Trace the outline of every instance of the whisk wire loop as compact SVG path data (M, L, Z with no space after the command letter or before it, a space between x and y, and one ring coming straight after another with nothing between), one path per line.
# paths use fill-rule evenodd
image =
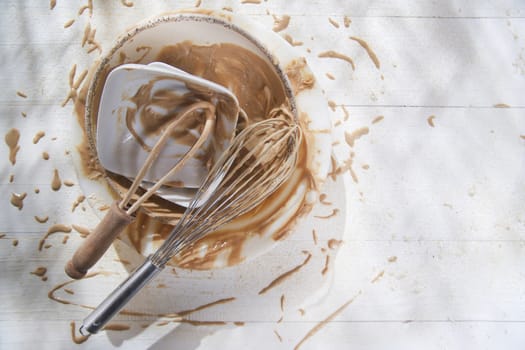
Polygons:
M279 118L272 118L250 125L238 135L228 149L212 168L194 198L168 238L151 258L152 263L160 267L164 266L170 259L184 248L190 246L208 233L241 215L253 209L277 189L293 170L297 161L298 148L302 138L300 128L289 121Z

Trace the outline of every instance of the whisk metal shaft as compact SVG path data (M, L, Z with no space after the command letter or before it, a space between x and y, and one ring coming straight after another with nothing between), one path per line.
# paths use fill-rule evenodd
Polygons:
M273 118L259 122L247 127L237 136L212 169L184 214L162 246L152 255L103 301L84 321L80 329L83 334L96 333L117 313L122 309L133 296L161 271L169 260L183 249L189 247L207 234L237 217L255 208L277 189L292 173L298 158L298 149L301 143L302 134L299 127L292 122L282 118Z

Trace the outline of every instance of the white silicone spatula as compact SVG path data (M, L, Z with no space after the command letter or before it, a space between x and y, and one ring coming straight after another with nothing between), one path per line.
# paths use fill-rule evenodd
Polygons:
M166 199L184 205L190 200L206 175L209 165L201 160L205 152L209 152L209 147L214 147L211 153L213 161L217 160L232 139L235 130L239 108L236 97L226 88L208 80L192 75L172 66L156 61L147 65L133 64L122 65L111 71L106 80L100 103L97 124L96 146L100 162L105 169L133 180L149 154L141 142L152 148L162 135L147 133L136 116L132 128L139 138L135 137L127 124L126 113L131 110L139 110L132 100L141 88L154 80L151 95L164 90L168 90L181 96L197 91L208 91L199 95L201 99L210 102L216 106L216 125L214 129L221 132L212 132L200 150L181 167L167 182L177 184L179 186L163 186L156 192ZM144 175L142 187L148 188L162 177L192 146L170 138L161 151L157 160ZM176 112L157 108L156 112L176 116ZM222 106L229 106L229 108L219 108Z

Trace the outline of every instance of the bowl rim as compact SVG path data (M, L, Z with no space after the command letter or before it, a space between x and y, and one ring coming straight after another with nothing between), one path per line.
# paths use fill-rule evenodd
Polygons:
M294 122L299 123L297 104L295 96L289 78L280 66L275 56L258 40L251 34L239 26L229 21L227 15L223 12L216 11L203 13L195 12L188 12L192 10L184 9L182 10L163 14L144 19L136 24L119 37L109 51L101 59L95 71L86 96L84 127L87 132L87 137L89 146L98 163L100 163L96 146L96 141L94 136L97 132L94 128L92 114L99 114L95 109L99 104L94 105L97 95L98 88L104 81L106 70L114 56L125 44L131 40L138 34L144 31L166 22L203 22L220 25L239 34L260 50L271 65L283 85L285 95L289 102L291 111L294 117ZM219 16L226 17L227 19L218 18Z

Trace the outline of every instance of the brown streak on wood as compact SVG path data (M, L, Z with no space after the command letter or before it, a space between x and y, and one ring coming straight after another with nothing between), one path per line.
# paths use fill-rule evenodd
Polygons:
M434 120L435 116L433 115L432 115L428 117L427 120L428 125L432 127L435 127Z
M55 224L50 227L49 228L43 238L40 240L38 250L41 251L44 245L46 239L51 235L55 233L61 232L62 233L70 233L72 229L70 226L62 224Z
M276 331L278 330L274 330L274 334L275 334L279 341L280 342L282 343L282 339L281 335Z
M181 323L185 323L189 324L193 326L222 326L227 324L226 322L222 321L203 321L193 320L183 319L181 320L175 321L173 322Z
M372 120L372 124L375 124L381 122L384 118L384 116L380 115L376 117Z
M229 298L225 298L221 299L202 305L195 308L181 311L177 312L176 314L180 316L186 316L192 313L211 307L216 305L228 303L233 301L237 299L235 297L231 297Z
M330 255L326 255L324 268L322 269L321 274L324 275L328 272L330 259Z
M307 256L305 259L302 263L291 269L282 274L269 283L268 285L260 290L258 294L261 295L265 293L269 290L275 287L283 282L289 277L300 270L303 267L308 263L312 256L309 252Z
M365 50L377 69L380 69L380 62L375 53L370 47L367 42L362 39L357 37L351 36L350 39L355 41L358 42L361 47L365 49Z
M371 281L371 283L375 283L381 279L384 275L385 271L383 270L379 272Z
M289 24L290 20L290 16L288 15L284 15L280 17L278 17L274 15L273 17L274 19L274 24L272 30L275 32L279 32L287 28Z
M351 64L352 70L355 70L355 65L353 59L348 56L332 50L328 50L330 51L325 51L319 54L318 57L321 58L333 58L343 60Z
M344 117L344 121L347 121L349 117L349 113L345 106L343 105L341 105L342 111L343 109Z
M317 245L318 241L317 234L315 229L312 229L312 236L314 243L314 245Z
M348 16L344 16L344 25L347 29L349 27L352 21L351 20Z
M298 350L306 341L314 335L320 330L327 324L333 320L336 317L347 307L361 294L361 290L356 295L349 300L337 309L331 314L326 318L320 322L309 331L299 342L294 348L294 350Z
M336 28L339 28L340 26L338 22L331 18L328 18L329 23Z
M34 216L35 220L40 223L46 223L48 221L49 217L47 216L42 217L38 216Z
M363 127L350 132L346 131L345 134L345 139L346 143L351 147L354 147L354 144L356 140L369 133L369 128L367 127Z
M65 23L64 23L63 27L65 28L69 28L75 21L75 19L71 19L69 20Z
M339 213L339 209L338 208L334 208L331 213L325 216L317 215L314 216L314 217L322 219L327 219L333 217Z

